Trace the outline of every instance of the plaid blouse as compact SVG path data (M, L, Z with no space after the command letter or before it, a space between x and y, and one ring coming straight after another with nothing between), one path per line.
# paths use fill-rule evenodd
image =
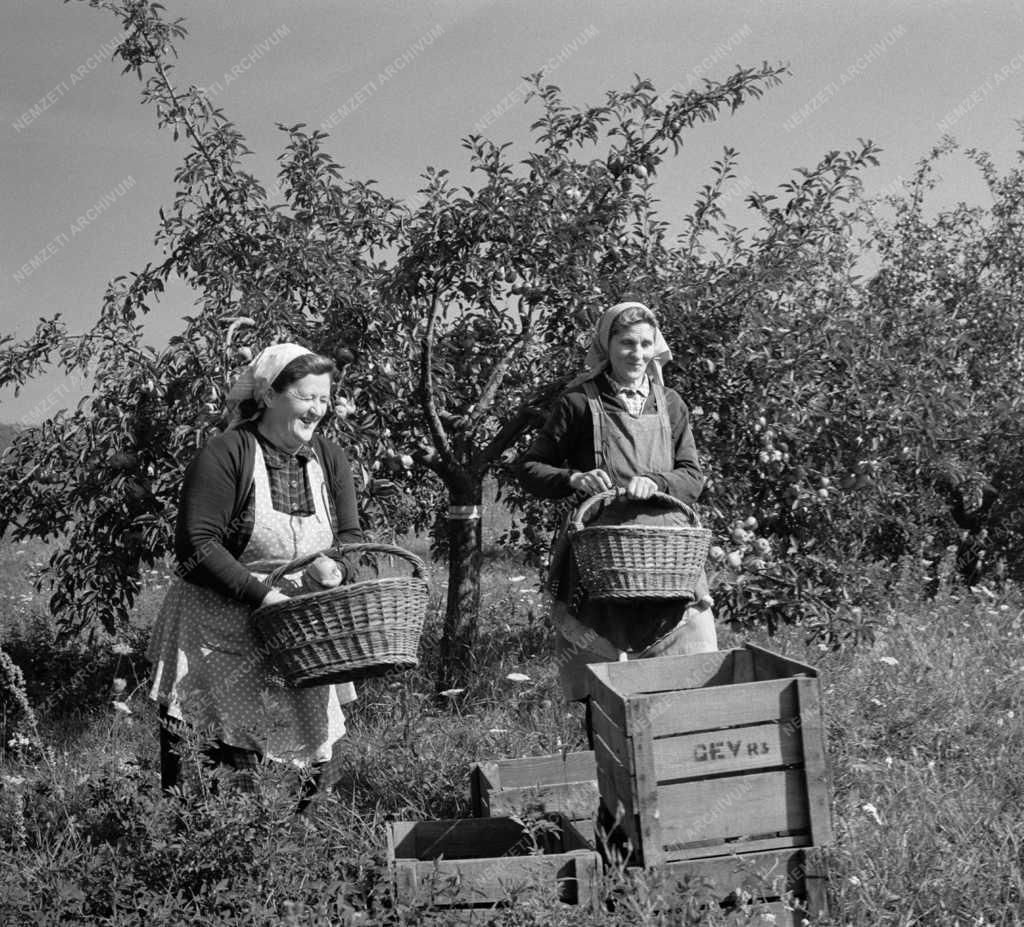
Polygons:
M608 380L615 394L632 417L639 417L642 413L648 395L650 391L650 380L646 376L641 384L637 387L624 386L609 375Z
M256 433L266 462L272 505L275 510L292 515L307 516L315 513L315 505L306 465L309 460L315 457L311 447L305 443L291 455L270 442L257 429ZM333 501L327 492L326 496L329 513L333 519Z

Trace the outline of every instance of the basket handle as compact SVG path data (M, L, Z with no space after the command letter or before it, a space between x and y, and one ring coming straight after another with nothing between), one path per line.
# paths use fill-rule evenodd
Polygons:
M609 499L625 496L626 490L622 486L595 494L587 498L579 507L573 516L572 527L574 531L580 531L584 528L586 516L594 506ZM656 492L645 501L654 500L666 503L682 511L690 520L695 527L701 527L699 518L695 510L687 504L666 493Z
M265 580L267 585L276 586L283 576L301 569L308 565L321 556L325 555L339 561L344 555L357 552L370 552L401 557L410 563L413 569L413 575L417 578L424 577L426 570L425 564L420 558L408 551L396 546L373 542L360 542L339 545L299 557L275 569Z

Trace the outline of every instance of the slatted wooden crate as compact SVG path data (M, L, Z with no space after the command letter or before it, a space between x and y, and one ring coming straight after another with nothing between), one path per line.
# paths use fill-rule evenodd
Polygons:
M595 758L592 750L510 759L505 759L475 764L471 774L471 801L474 815L478 817L533 814L546 812L564 815L590 846L594 846L594 825L599 803Z
M558 829L533 839L521 822L504 817L390 823L388 827L388 853L397 902L408 904L431 904L439 908L454 909L488 908L503 904L527 886L547 881L556 889L559 899L567 903L592 906L598 903L602 860L564 818L553 818ZM538 855L531 854L538 841L544 852Z
M812 667L752 645L729 651L592 665L588 674L594 744L602 811L606 826L615 818L615 832L637 863L649 866L683 859L830 844L831 818L818 672Z
M746 926L775 924L779 927L800 927L809 919L812 923L828 914L825 876L819 853L815 849L770 851L673 862L661 865L659 875L668 887L678 884L693 891L706 892L720 908L718 913L728 921L731 914ZM630 875L642 874L642 869L631 867L628 871Z

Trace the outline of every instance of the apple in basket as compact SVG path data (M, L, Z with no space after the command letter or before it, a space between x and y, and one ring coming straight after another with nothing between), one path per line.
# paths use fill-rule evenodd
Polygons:
M316 592L339 586L342 582L343 576L340 566L335 560L324 555L319 555L303 572L301 581L303 589L309 592Z

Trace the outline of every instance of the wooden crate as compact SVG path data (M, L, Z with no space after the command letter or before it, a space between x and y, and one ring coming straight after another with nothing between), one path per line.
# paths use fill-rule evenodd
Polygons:
M543 854L530 855L535 843L520 822L504 817L392 823L388 825L388 856L393 875L396 901L406 904L431 904L440 908L465 908L492 907L506 902L525 886L547 881L557 888L559 899L567 903L593 906L598 902L602 866L600 857L564 819L553 818L559 829L542 837Z
M676 860L828 844L832 841L831 816L818 672L812 667L752 645L729 651L590 665L588 676L594 742L603 821L636 863L651 866Z
M473 814L478 817L501 816L520 816L542 812L559 813L565 817L590 845L594 847L594 825L599 803L596 766L593 750L501 760L476 764L472 770L470 786Z
M684 889L707 894L728 922L730 914L745 925L771 924L799 927L807 920L813 921L828 915L826 880L819 853L814 848L805 850L768 851L664 863L654 876L637 867L630 867L628 873L633 877L643 872L646 878L661 878L666 889L678 884Z

